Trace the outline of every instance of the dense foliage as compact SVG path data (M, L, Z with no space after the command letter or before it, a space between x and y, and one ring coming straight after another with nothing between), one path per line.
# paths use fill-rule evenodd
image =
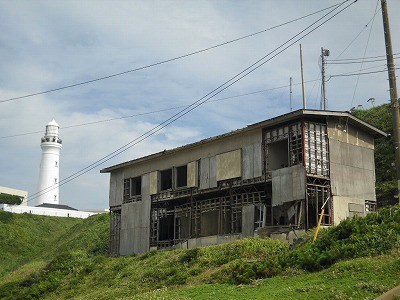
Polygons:
M399 248L400 234L400 206L384 207L375 213L371 213L364 217L356 217L352 219L346 219L336 226L325 229L315 242L305 242L283 256L282 261L283 265L288 266L295 266L305 270L312 271L318 270L330 266L339 260L352 258L373 256L386 253Z
M394 196L397 192L397 187L394 150L392 115L390 104L386 104L379 106L364 110L357 110L352 114L389 134L387 138L382 137L375 140L375 158L376 180L376 190L378 205L379 207L397 203L399 199L395 199Z
M306 239L295 247L290 249L289 244L277 240L258 238L242 239L229 244L183 250L178 249L161 251L152 250L142 255L116 258L111 258L106 255L108 250L108 232L109 220L107 214L94 216L84 220L78 220L65 231L47 254L35 258L42 263L32 262L19 268L14 272L0 279L0 299L54 299L77 298L115 299L128 298L154 292L195 285L253 284L264 278L272 278L302 276L307 273L325 269L341 261L352 258L369 257L385 254L398 253L400 230L400 205L382 209L363 218L358 217L344 221L337 226L323 230L318 240L314 243ZM357 293L361 295L377 295L389 287L400 283L400 279L396 279L388 286L371 287L369 282L361 282ZM391 267L379 276L400 275L400 257L389 258ZM1 217L8 224L15 222L14 218L24 217L17 214L11 218ZM0 244L7 253L13 250L4 247L0 239ZM375 272L374 267L368 265L368 272ZM349 289L348 293L353 295L354 289ZM337 267L332 276L337 276ZM35 218L41 216L29 216Z
M11 195L3 193L0 193L0 204L18 205L22 203L22 201L20 197L16 195Z

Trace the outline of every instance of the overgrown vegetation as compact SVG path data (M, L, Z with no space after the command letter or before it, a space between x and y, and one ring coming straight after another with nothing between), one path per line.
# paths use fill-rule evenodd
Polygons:
M70 228L79 222L80 220L64 218L50 217L27 214L16 215L8 212L0 211L0 277L9 271L20 266L24 263L31 260L53 248L59 238Z
M378 206L380 207L388 205L393 205L399 201L393 197L397 192L397 185L395 165L393 130L393 120L391 108L389 104L385 104L380 106L375 107L365 110L356 110L353 114L357 117L365 121L391 135L386 138L382 137L375 140L376 191Z
M2 278L0 284L0 299L82 299L95 298L99 299L142 298L177 298L182 291L190 298L210 298L211 291L221 299L229 299L241 297L259 298L284 299L288 295L301 294L307 297L323 292L332 295L331 299L338 299L374 297L400 283L400 256L398 251L400 232L400 206L382 209L363 218L357 218L346 220L336 227L323 230L318 240L314 244L307 240L292 249L287 243L269 239L254 238L239 240L229 244L184 250L150 251L142 255L126 257L112 258L107 257L109 220L107 215L97 215L71 225L45 256L37 256L34 261L24 265ZM273 294L272 282L280 286L280 294ZM262 293L263 297L257 297L256 290ZM342 294L331 291L339 288ZM350 258L358 258L358 260L346 262ZM7 219L8 223L16 221ZM16 218L21 215L15 215L11 218ZM345 284L351 284L351 289Z
M16 195L11 195L3 193L0 193L0 204L18 205L22 203L22 201L20 197Z

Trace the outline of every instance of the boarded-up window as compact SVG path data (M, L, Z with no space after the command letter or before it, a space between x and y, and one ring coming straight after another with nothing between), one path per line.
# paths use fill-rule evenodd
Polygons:
M350 203L348 204L349 210L349 217L351 218L357 215L358 216L364 216L364 206L362 204L354 203Z
M187 186L189 187L193 187L198 186L198 171L199 173L198 166L198 162L196 161L192 161L194 162L190 162L187 166Z
M159 173L158 171L154 171L150 173L150 194L153 195L158 193L158 177Z
M241 149L217 155L216 160L217 171L216 173L217 181L241 177L241 172L242 168L241 164L242 160L241 155Z

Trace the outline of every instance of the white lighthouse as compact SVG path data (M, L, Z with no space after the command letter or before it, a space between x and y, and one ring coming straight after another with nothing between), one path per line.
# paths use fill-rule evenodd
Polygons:
M59 161L60 151L62 147L62 141L59 137L59 126L54 119L46 126L45 135L41 139L41 147L42 151L40 169L38 188L39 197L35 200L37 201L36 205L40 205L45 203L52 204L59 204Z

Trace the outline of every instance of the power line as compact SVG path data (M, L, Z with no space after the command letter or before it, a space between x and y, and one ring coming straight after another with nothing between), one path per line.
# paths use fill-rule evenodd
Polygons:
M362 62L360 66L359 71L363 68L364 61L369 43L375 18L375 17L378 12L378 8L379 0L377 0L376 3L375 11L372 18L372 22L370 28L364 51L363 56ZM362 74L359 74L357 78L353 94L351 102L350 109L353 105L359 82L359 76ZM346 128L347 126L347 125L349 118L347 118L346 123Z
M60 127L60 129L67 129L85 126L114 121L124 119L147 115L183 108L187 108L189 105L183 105L179 106L171 107L168 108L141 113L129 115L122 116L113 118L104 119L96 121L83 123ZM290 87L290 85L283 85L285 86L280 86L267 89L260 90L247 93L221 98L207 101L205 104L208 103L216 102L246 96L265 92L285 88ZM30 135L34 134L43 133L43 130L39 130L37 131L28 132L2 136L0 136L0 139L3 139L16 137ZM320 79L315 79L306 81L306 83L317 82ZM299 85L302 83L295 83L291 85Z
M331 75L330 77L332 78L337 77L341 77L354 76L363 75L379 73L386 72L387 70L387 69L385 70L376 71L366 72L357 73L345 74L339 74ZM394 68L395 70L400 69L400 68Z
M356 36L348 45L338 56L339 57L356 41L361 34L369 25L374 19L376 15L380 10L379 10L377 11L376 11L372 18L371 18L363 28Z
M336 4L320 10L314 12L274 26L237 38L209 47L182 55L147 65L140 67L117 73L93 79L72 84L39 92L29 94L21 96L0 100L0 103L2 103L31 97L45 94L66 89L88 84L104 80L134 72L142 70L177 60L191 56L233 43L247 38L252 37L283 26L300 20L311 16L340 5L341 4Z
M386 61L386 59L384 58L380 59L369 60L359 61L354 61L338 62L327 62L327 64L334 65L351 64L360 64L374 62L382 61ZM393 59L399 59L400 57L397 57Z
M352 61L361 60L364 58L348 58L344 59L330 59L326 61L328 62L345 61ZM386 57L386 55L378 55L380 56L375 56L365 57L365 59L373 59L377 58ZM400 55L400 52L396 53L392 54L395 56Z
M355 3L358 0L354 0L349 4L325 20L322 20L332 13L342 5L351 0L345 0L329 12L282 44L258 60L254 63L237 74L198 100L194 102L186 108L175 114L150 130L99 160L62 180L57 185L49 187L30 196L28 202L42 195L79 177L107 161L117 156L146 139L153 135L206 102L256 70L280 54L299 41L313 32L324 24Z
M386 64L382 64L384 65L378 65L366 68L365 68L358 70L350 71L345 73L339 74L334 74L336 75L340 75L344 74L345 75L355 73L360 73L358 72L363 71L379 68L386 68ZM330 75L327 81L329 81L331 79L332 75Z

